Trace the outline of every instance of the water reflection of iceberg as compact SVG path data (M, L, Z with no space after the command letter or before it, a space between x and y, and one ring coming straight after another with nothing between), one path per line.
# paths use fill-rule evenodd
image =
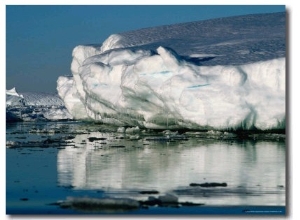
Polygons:
M110 134L105 136L106 141L100 141L90 142L86 139L90 136L104 136L100 133L94 133L89 135L77 135L74 141L76 146L69 146L59 151L57 163L58 167L58 181L61 186L72 186L76 189L99 189L126 190L135 189L140 190L149 189L153 189L164 192L187 186L193 182L225 182L231 187L258 187L261 189L275 188L279 186L285 185L285 146L284 142L267 142L205 141L198 139L190 139L186 141L170 142L147 142L147 145L143 140L131 141L125 139L115 140ZM117 144L124 147L117 148L111 147Z

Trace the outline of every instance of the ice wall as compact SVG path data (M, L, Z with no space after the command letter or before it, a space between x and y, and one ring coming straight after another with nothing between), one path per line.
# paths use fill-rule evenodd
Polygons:
M285 59L283 58L236 66L198 66L179 58L174 52L160 46L154 55L147 51L140 50L134 51L127 49L115 51L90 57L84 61L83 65L78 68L78 80L61 76L58 80L58 88L59 94L64 101L70 113L77 119L90 119L118 125L126 125L150 128L171 128L210 129L236 129L240 128L249 129L257 128L262 130L280 128L285 128Z
M220 54L201 54L203 47L197 50L186 49L194 52L189 55L178 55L175 50L168 47L158 46L153 50L153 45L172 45L172 41L175 48L181 50L184 45L178 46L178 40L168 38L164 40L160 39L156 42L150 42L152 38L145 43L135 37L134 41L124 35L112 35L100 46L77 46L73 51L73 60L71 66L73 77L59 77L57 87L58 92L70 113L77 119L94 120L119 126L137 126L145 128L162 129L177 129L181 128L196 129L215 129L219 130L236 129L259 129L264 130L285 128L285 58L280 42L285 39L272 32L272 37L277 39L268 44L262 43L260 38L255 38L251 35L252 41L248 39L246 44L241 45L241 40L231 40L231 44L224 42L215 44L213 48L220 47L220 44L225 45ZM228 63L227 55L235 53L242 59ZM260 51L251 52L252 45L256 46L260 42L261 46ZM181 39L181 42L187 42L192 39ZM196 43L202 40L192 38ZM213 47L210 43L205 49ZM256 28L254 22L251 28ZM277 53L271 53L274 49ZM262 58L258 59L258 53ZM216 38L219 42L221 37ZM152 35L154 30L150 29ZM215 63L210 61L216 59ZM237 33L232 33L234 37ZM178 29L176 25L174 30Z

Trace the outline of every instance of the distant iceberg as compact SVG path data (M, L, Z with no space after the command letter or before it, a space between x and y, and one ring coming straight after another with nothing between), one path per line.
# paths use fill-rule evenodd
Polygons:
M27 121L48 120L52 120L73 119L73 117L64 106L64 102L62 100L57 94L39 93L30 92L18 93L15 87L11 89L6 91L6 121Z
M6 90L6 105L9 106L17 106L22 105L23 107L24 103L24 99L23 95L18 94L15 87L9 90Z
M71 65L72 77L60 76L57 81L58 94L63 100L67 109L75 119L92 120L119 126L137 126L142 128L161 129L213 129L217 130L256 129L262 130L279 129L285 129L285 12L268 14L252 15L224 18L143 29L124 33L111 35L102 45L81 45L74 48L73 53L73 60Z

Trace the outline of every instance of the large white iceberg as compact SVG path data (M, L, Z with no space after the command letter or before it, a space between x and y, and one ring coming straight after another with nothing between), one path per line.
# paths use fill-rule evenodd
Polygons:
M71 65L72 77L60 76L57 82L57 89L60 96L64 101L66 107L75 119L95 120L120 126L137 126L145 128L162 129L178 129L182 128L195 129L215 129L219 130L236 129L257 129L264 130L285 128L285 13L266 14L242 16L179 24L145 29L112 35L101 45L79 45L73 51L73 60Z

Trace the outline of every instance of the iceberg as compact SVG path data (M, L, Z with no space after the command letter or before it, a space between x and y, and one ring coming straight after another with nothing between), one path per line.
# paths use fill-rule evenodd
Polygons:
M10 122L13 121L26 121L49 120L56 120L73 119L73 117L64 106L64 103L60 97L56 94L41 93L27 92L18 93L15 87L11 89L6 91L6 121Z
M13 106L24 105L24 99L23 95L18 94L15 87L9 90L6 90L6 106Z
M148 28L112 35L105 40L102 45L80 45L74 48L71 66L72 76L60 76L57 81L57 91L71 115L77 120L92 120L119 126L127 126L154 129L187 129L210 130L248 130L257 129L262 130L285 129L285 13L266 14L239 16Z

